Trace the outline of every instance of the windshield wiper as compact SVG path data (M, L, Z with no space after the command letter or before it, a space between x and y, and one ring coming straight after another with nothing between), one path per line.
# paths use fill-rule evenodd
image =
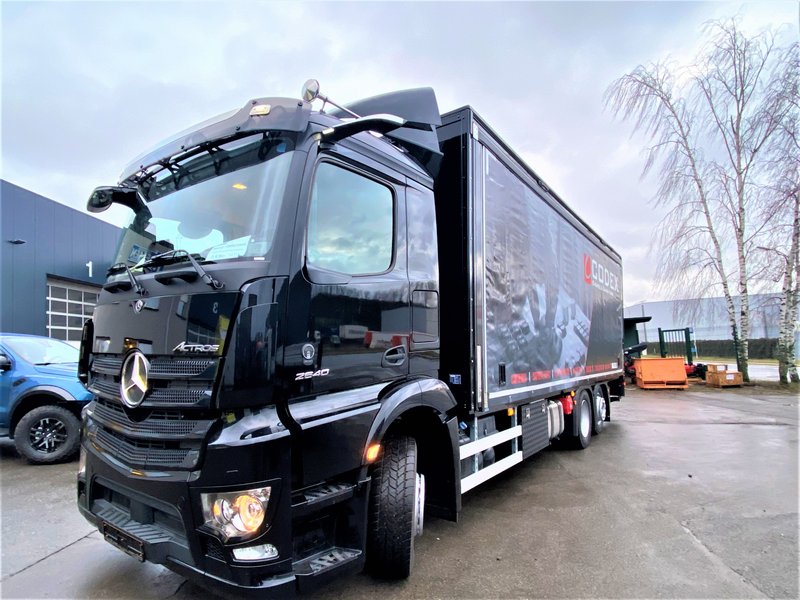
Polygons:
M102 288L113 293L121 289L127 290L132 289L139 295L144 296L148 294L147 290L139 283L126 263L120 263L122 262L113 264L107 271L107 275L112 275L117 273L126 272L130 282L118 281L105 284Z
M150 259L138 265L143 268L148 267L152 267L181 262L185 259L189 262L197 275L208 285L216 290L222 289L224 284L206 272L191 254L185 250L178 249L165 252L154 256ZM167 272L156 275L156 280L162 282L176 278L184 278L182 273L178 272Z

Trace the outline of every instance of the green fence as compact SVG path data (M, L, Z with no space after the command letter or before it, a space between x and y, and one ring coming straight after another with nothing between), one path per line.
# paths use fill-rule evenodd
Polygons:
M659 353L662 358L671 357L683 357L688 364L693 364L694 350L691 338L691 328L664 330L658 327L659 343Z
M695 356L708 357L728 358L735 363L736 356L733 341L731 340L695 340L696 351ZM773 339L759 338L759 339L749 339L749 357L757 359L771 359L776 358L777 340ZM659 356L661 353L661 347L659 342L649 342L647 351L650 356ZM685 356L685 354L679 354L679 356Z

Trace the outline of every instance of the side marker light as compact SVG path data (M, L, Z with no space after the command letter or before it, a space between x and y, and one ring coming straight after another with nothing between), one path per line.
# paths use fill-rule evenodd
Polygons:
M380 444L376 443L369 446L366 453L366 461L369 463L375 462L378 457L380 450Z

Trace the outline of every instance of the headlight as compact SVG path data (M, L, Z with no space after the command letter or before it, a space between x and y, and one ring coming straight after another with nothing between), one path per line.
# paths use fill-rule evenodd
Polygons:
M237 492L217 493L205 493L201 495L203 514L205 525L221 535L224 541L236 538L242 540L250 538L257 534L261 529L264 522L271 491L271 487L264 487L255 489Z

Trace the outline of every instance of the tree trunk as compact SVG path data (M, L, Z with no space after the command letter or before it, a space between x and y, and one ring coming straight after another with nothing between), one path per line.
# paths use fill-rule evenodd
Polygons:
M798 315L798 300L800 300L800 193L795 193L793 199L793 209L792 232L789 254L784 256L785 262L779 320L780 326L778 348L778 361L779 379L781 383L800 382L795 361L795 328Z

